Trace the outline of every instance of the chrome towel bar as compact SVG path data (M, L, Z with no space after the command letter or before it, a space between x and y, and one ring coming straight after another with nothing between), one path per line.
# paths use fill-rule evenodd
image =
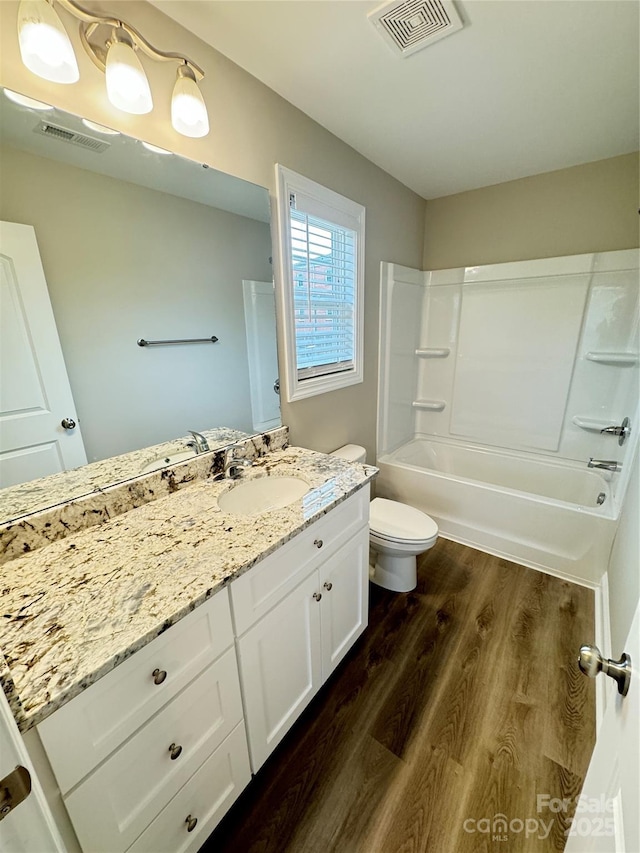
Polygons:
M182 339L160 340L146 340L143 338L137 340L137 345L141 347L161 345L183 344L190 343L214 343L218 341L217 336L213 336L205 338Z

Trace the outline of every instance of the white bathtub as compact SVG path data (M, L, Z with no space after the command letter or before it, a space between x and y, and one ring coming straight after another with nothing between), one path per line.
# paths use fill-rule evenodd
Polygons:
M530 456L428 439L417 439L378 459L380 473L377 483L377 494L416 506L435 519L443 536L527 565L588 585L597 585L606 569L616 525L616 511L611 494L608 475L576 465L540 460Z

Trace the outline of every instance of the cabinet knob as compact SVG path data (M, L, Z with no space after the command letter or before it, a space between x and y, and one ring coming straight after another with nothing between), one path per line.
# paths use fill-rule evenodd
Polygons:
M181 754L183 749L181 745L177 745L173 743L169 746L168 750L170 753L171 760L176 760Z
M190 814L186 817L185 822L187 825L187 831L192 832L195 828L197 824L197 818L192 817Z
M165 680L167 676L167 672L158 668L156 668L152 673L153 680L156 685L162 684Z
M324 588L328 591L330 591L332 588L332 583L330 582L325 582L324 584Z
M313 595L313 599L318 602L321 600L322 596L322 594L318 592L315 592Z
M313 544L319 549L323 547L323 540L321 539L316 539Z

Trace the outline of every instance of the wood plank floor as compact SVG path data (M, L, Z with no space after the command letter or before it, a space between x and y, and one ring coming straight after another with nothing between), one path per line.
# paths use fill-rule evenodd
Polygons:
M594 641L594 592L443 539L420 559L418 588L410 594L394 594L372 586L369 629L205 844L200 853L474 853L480 851L543 853L562 850L573 810L537 810L538 795L576 801L595 741L595 683L578 672L576 658L580 644Z

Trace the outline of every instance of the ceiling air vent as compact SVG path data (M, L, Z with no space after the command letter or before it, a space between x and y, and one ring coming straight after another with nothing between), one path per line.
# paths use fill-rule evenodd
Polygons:
M34 132L38 133L47 137L78 146L96 153L102 153L110 147L110 143L104 141L43 120L34 128Z
M400 2L385 3L369 13L368 17L375 26L396 55L407 57L433 43L462 28L463 24L451 0L404 0Z

